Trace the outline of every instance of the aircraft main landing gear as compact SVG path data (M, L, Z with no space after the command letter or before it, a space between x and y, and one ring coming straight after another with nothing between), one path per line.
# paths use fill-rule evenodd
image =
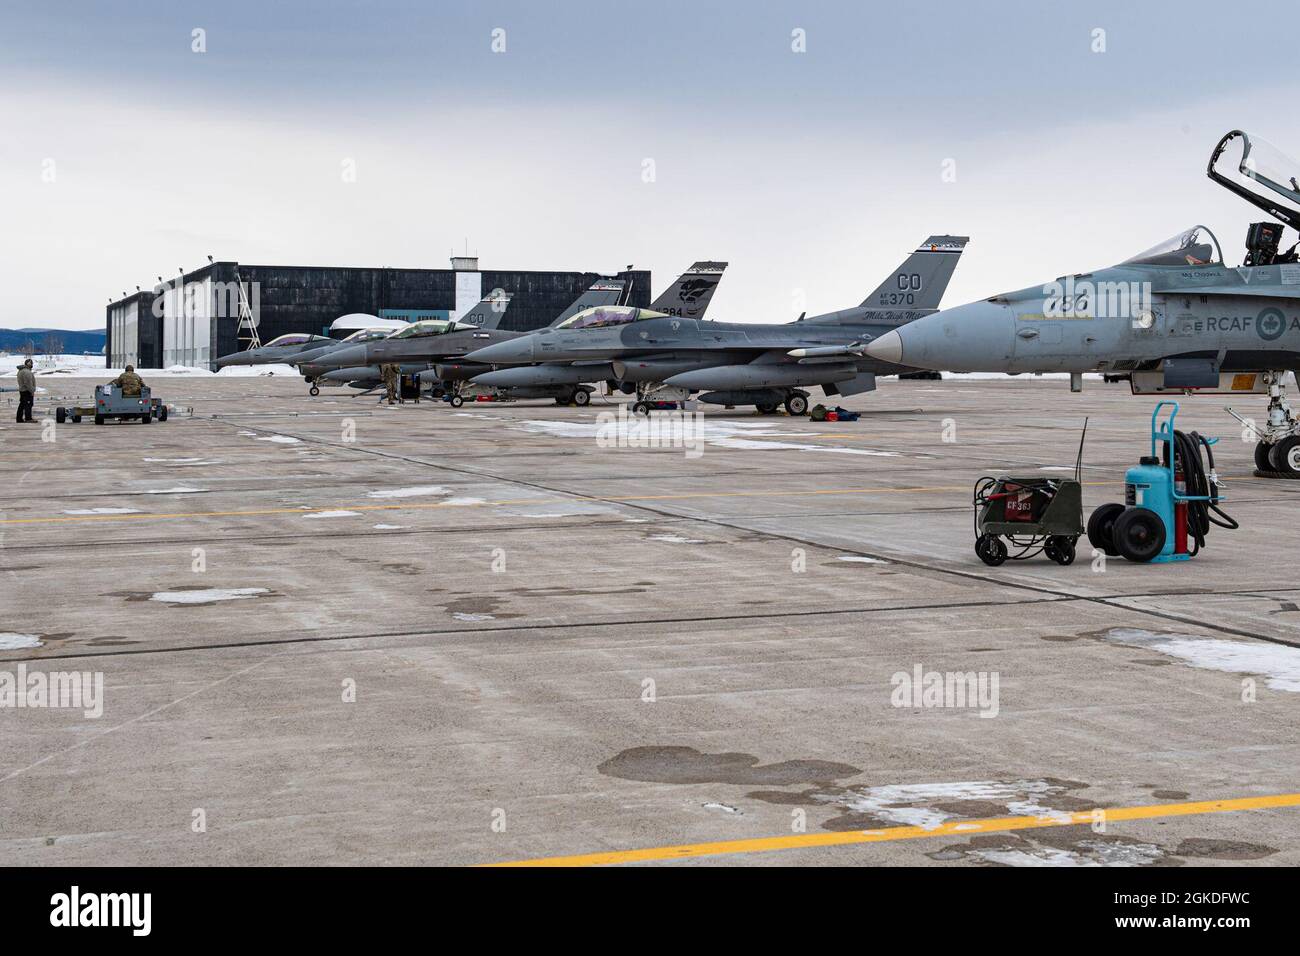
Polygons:
M1255 475L1261 477L1300 480L1300 423L1295 418L1284 392L1285 371L1269 371L1264 373L1264 380L1269 388L1269 402L1267 412L1267 425L1259 431L1260 439L1254 449ZM1227 411L1248 428L1255 429L1254 423L1244 418L1228 406Z

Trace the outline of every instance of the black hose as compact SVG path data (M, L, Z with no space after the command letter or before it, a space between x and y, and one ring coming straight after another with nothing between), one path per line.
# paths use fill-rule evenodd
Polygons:
M1174 431L1175 472L1181 471L1184 484L1182 494L1210 499L1186 502L1188 534L1192 541L1191 555L1195 556L1204 545L1206 536L1212 524L1230 530L1239 528L1239 523L1217 506L1222 496L1217 478L1213 477L1214 467L1213 453L1209 442L1197 432L1186 433ZM1168 466L1169 443L1164 443L1164 463ZM1202 450L1206 459L1202 460Z

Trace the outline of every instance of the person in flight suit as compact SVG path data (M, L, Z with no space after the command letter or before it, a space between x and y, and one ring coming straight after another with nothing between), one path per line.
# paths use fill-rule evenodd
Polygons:
M36 386L34 374L32 370L32 361L29 357L17 371L17 386L19 393L19 402L17 412L16 423L32 423L32 411Z
M128 364L121 375L108 384L119 387L123 396L139 396L146 383L135 373L133 365Z
M381 366L381 377L386 389L387 399L388 405L394 405L394 398L399 398L398 391L398 385L400 377L400 373L397 365L391 363L387 363Z

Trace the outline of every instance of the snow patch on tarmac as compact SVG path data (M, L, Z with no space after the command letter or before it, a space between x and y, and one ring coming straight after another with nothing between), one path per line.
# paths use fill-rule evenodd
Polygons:
M934 803L944 804L970 800L1000 803L1008 808L1008 815L1049 817L1060 820L1069 819L1068 815L1042 805L1040 801L1044 797L1063 792L1065 788L1042 780L1021 780L1013 782L985 781L892 785L853 789L832 796L827 800L854 812L869 814L886 822L925 829L934 829L959 816L927 805Z
M649 535L650 540L662 541L672 543L694 544L701 543L706 543L701 539L694 539L672 534Z
M1300 692L1300 649L1282 645L1203 637L1173 633L1160 633L1141 629L1113 628L1106 635L1106 639L1124 645L1152 650L1175 658L1198 668L1230 673L1260 675L1270 689Z
M65 510L63 514L70 515L101 515L124 514L133 514L140 513L138 509L126 508L102 507L97 508Z
M416 486L379 490L366 493L367 497L384 499L439 495L447 494L449 490L443 486L437 485L429 485L427 486Z
M304 518L334 518L354 516L360 516L357 511L341 510L328 510L305 513Z
M147 490L142 493L146 494L177 494L206 493L207 489L198 488L183 486L172 487L174 488Z
M890 562L884 560L865 556L853 555L838 555L837 559L844 562L874 564L886 564Z
M14 650L34 648L42 646L43 642L35 635L6 632L0 632L0 650Z
M652 417L648 422L644 419L617 419L606 422L592 422L525 420L516 423L516 427L528 432L544 434L562 438L598 439L612 447L637 449L646 444L649 436L660 435L661 448L685 447L681 437L689 437L691 446L698 448L698 441L717 447L754 450L796 450L880 457L898 457L899 453L859 448L849 448L767 440L771 438L804 437L809 433L781 431L778 423L766 421L700 420L693 417L677 420ZM677 445L670 442L672 436L677 436Z
M166 591L153 593L148 600L170 604L197 605L227 601L248 599L270 592L265 588L252 587L254 588L219 588L179 591Z

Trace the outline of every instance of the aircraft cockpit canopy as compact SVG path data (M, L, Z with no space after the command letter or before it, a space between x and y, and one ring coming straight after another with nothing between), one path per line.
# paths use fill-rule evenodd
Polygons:
M335 341L326 337L305 333L289 333L277 337L269 342L265 343L265 347L305 344L312 341L319 340L324 343L331 343Z
M669 317L664 313L648 309L626 306L599 306L582 310L555 327L561 330L570 330L612 327L648 319Z
M1232 130L1221 138L1212 153L1207 169L1207 175L1216 182L1287 226L1300 230L1300 164L1266 140L1240 130ZM1236 145L1240 145L1240 158L1231 153L1236 162L1235 174L1230 177L1216 167L1220 159ZM1248 251L1255 264L1269 264L1259 261L1265 248L1251 245L1252 237L1248 237Z
M1221 266L1223 262L1218 240L1206 226L1198 226L1185 230L1141 253L1124 261L1123 265L1166 266L1191 267L1217 265Z
M452 320L432 319L415 322L389 336L393 339L406 339L444 334L455 331L471 331L478 330L476 326Z
M1238 170L1245 176L1260 183L1295 204L1300 205L1300 183L1296 180L1300 172L1300 164L1265 139L1242 132L1243 151Z
M373 328L371 329L360 329L343 338L340 342L357 343L362 343L386 338L394 333L392 328Z

